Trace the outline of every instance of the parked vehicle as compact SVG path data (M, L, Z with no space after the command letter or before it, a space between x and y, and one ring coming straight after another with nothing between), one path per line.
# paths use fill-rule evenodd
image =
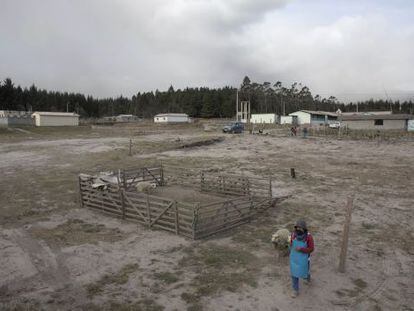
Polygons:
M223 133L242 133L244 130L244 125L240 122L233 122L233 123L226 125L222 128Z
M333 122L329 124L329 128L338 129L341 127L341 123L338 121L334 121L336 122Z

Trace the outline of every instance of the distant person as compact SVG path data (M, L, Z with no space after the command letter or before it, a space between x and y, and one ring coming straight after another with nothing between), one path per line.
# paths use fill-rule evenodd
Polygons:
M309 128L305 127L303 129L303 138L307 138L308 134L308 129Z
M310 283L310 255L314 249L314 243L312 235L308 231L306 223L304 220L299 220L294 227L294 231L291 233L290 244L290 269L292 281L292 298L296 298L299 293L299 279L301 278L306 280Z
M296 136L297 135L297 131L296 126L292 126L291 129L291 136Z

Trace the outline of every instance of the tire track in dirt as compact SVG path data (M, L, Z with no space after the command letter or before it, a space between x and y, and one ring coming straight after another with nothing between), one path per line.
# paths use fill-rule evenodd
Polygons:
M9 239L24 251L29 256L31 263L36 269L38 273L33 276L25 278L21 278L13 281L6 285L8 295L12 297L20 296L25 298L34 297L44 297L45 302L54 302L54 297L58 299L58 303L63 303L71 306L75 301L77 305L81 305L87 300L81 286L76 286L76 282L72 279L69 271L65 265L65 261L68 255L63 253L58 249L50 249L44 242L33 239L24 229L14 229L8 231Z

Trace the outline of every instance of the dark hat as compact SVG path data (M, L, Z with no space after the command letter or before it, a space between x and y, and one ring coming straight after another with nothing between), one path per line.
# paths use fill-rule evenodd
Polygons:
M304 228L302 229L307 230L307 225L305 221L303 220L298 220L296 223L295 228L297 227Z

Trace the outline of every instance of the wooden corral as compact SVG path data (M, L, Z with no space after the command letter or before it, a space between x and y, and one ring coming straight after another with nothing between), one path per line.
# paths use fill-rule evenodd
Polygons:
M153 168L144 168L121 170L113 174L115 182L106 182L104 187L96 186L96 181L102 182L98 176L87 175L83 174L79 175L80 196L81 206L89 208L125 219L132 220L151 228L156 228L168 231L194 239L202 238L238 226L251 220L256 214L274 204L274 199L272 195L272 184L270 179L251 178L239 175L227 175L218 173L173 167L160 166ZM208 203L194 202L182 202L178 200L137 191L137 185L142 182L150 183L157 187L163 187L171 185L178 185L184 187L191 187L198 191L212 193L217 196L217 200Z

